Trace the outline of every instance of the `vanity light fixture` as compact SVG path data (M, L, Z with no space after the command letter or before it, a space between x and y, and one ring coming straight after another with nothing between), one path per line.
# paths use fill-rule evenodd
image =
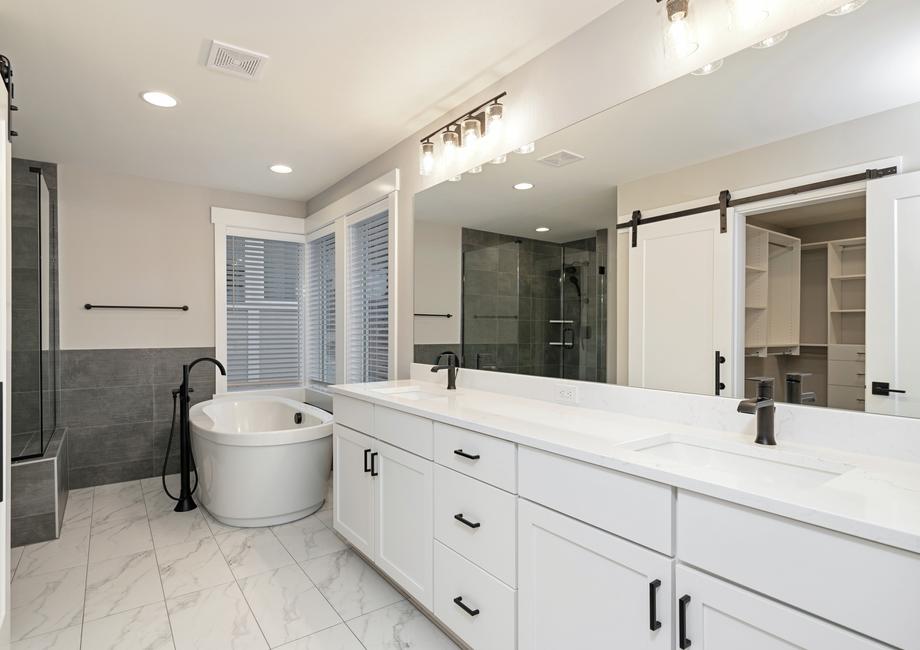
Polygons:
M713 73L717 71L722 67L724 63L724 59L720 59L705 65L691 72L691 75L698 76L705 76Z
M684 58L697 50L699 46L689 19L690 13L690 0L656 0L657 3L665 2L666 13L665 38L665 49L668 54L677 58Z
M475 117L469 117L462 122L462 134L461 136L463 149L472 150L477 146L482 136L482 123Z
M536 228L535 231L539 233L543 233L551 231L549 227L542 226Z
M835 17L847 15L857 10L866 4L867 0L852 0L845 3L839 7L827 13L827 16Z
M531 183L527 182L521 182L514 185L514 189L519 190L530 190L535 186Z
M529 154L534 152L535 148L535 142L531 142L521 146L515 150L515 153L520 154Z
M420 175L427 176L431 174L434 168L435 159L434 158L434 143L430 141L421 142L420 171Z
M780 43L785 40L789 33L789 31L787 30L767 38L757 43L752 46L753 49L765 49L770 48Z
M294 170L290 166L283 164L274 164L269 167L269 170L277 174L289 174Z
M733 23L743 29L750 28L766 19L769 15L768 4L768 0L729 0Z
M507 92L502 92L479 105L458 118L440 127L420 140L420 154L419 167L420 175L425 176L432 174L437 162L435 147L440 135L440 155L449 160L457 154L457 150L462 147L465 151L469 152L477 148L484 137L495 133L500 130L504 114L504 107L500 100L506 96ZM491 161L497 164L505 161L496 158ZM451 181L458 181L461 177L451 177Z
M147 91L142 93L141 98L146 102L154 106L162 108L173 108L179 103L173 96L161 91Z

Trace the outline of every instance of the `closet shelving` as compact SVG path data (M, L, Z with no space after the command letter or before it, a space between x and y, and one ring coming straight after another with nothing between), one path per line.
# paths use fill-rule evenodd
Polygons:
M794 237L748 224L746 228L746 250L745 341L746 355L764 357L771 354L798 354L800 345L801 240Z

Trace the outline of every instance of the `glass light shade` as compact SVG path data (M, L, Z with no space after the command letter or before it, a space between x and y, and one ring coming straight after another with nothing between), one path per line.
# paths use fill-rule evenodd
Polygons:
M710 63L703 66L702 67L691 72L692 75L697 76L705 76L713 73L717 71L722 67L724 63L724 59L720 59Z
M490 161L492 165L493 164L498 165L503 164L507 162L507 154L503 154L498 156L497 156Z
M700 47L693 28L688 20L682 20L677 22L670 22L667 28L665 40L665 48L668 56L679 59L684 58L695 52Z
M458 131L448 130L442 133L443 157L448 161L452 159L456 153L460 143Z
M846 15L855 11L865 5L868 0L852 0L845 3L839 7L827 13L826 15L834 17Z
M535 149L535 144L533 141L522 146L515 150L516 153L521 154L527 154L532 153Z
M472 149L478 144L482 136L482 124L478 119L472 118L468 118L463 121L461 126L462 134L462 146L466 149Z
M434 143L430 142L425 142L421 144L420 164L420 175L427 176L431 174L434 168L435 161L434 154Z
M494 135L501 131L503 120L503 106L501 103L498 102L488 105L485 110L486 122L486 135L489 136Z
M788 30L767 38L759 42L752 46L753 49L766 49L777 45L786 39L789 33Z
M732 17L732 23L742 29L747 29L752 27L765 19L769 16L769 4L768 0L729 0Z

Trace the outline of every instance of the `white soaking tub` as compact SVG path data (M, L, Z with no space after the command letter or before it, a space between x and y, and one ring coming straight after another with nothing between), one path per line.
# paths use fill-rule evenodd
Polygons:
M190 411L192 449L199 476L199 488L195 497L218 520L231 526L248 527L276 525L300 519L320 509L323 504L332 463L332 415L320 409L289 399L270 396L239 396L207 401L196 405Z

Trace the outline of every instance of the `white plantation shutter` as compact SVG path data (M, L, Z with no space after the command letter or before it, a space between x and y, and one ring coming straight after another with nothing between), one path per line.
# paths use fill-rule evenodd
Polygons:
M347 297L347 328L346 381L350 383L359 382L381 381L389 379L389 256L388 252L389 224L389 212L385 207L382 212L348 226Z
M227 385L230 390L249 387L298 386L304 383L304 246L303 242L234 235L226 237L227 253L226 269L227 309Z
M308 307L309 357L308 377L310 381L328 384L335 382L336 362L335 331L335 297L335 234L331 233L308 242L307 268L308 278Z

